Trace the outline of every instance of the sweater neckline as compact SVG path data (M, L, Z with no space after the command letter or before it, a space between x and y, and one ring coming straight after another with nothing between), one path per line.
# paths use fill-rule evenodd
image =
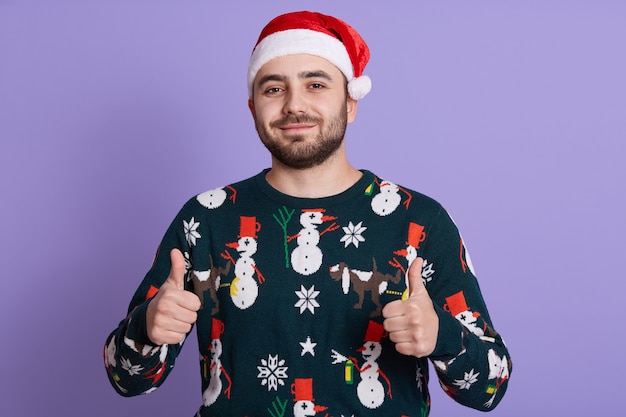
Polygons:
M269 184L266 178L266 175L270 168L266 168L254 177L255 182L259 190L269 198L281 204L289 207L298 208L329 207L341 204L347 201L353 200L366 194L368 188L374 181L375 177L373 173L367 170L360 170L363 174L359 180L346 190L338 194L330 196L317 198L312 198L296 197L280 192Z

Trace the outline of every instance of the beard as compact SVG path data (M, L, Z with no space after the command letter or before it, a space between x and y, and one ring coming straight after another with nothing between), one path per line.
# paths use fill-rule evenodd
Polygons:
M343 142L347 124L347 108L343 105L340 113L326 124L323 119L307 115L294 116L288 115L276 121L270 123L270 128L278 129L282 126L292 123L310 123L321 127L321 131L318 136L309 141L302 135L291 135L287 144L282 143L269 129L255 121L256 129L262 142L274 158L287 167L300 170L314 167L323 163L339 149Z

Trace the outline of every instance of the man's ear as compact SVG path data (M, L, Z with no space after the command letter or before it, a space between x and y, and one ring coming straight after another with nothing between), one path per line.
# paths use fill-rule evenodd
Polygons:
M255 116L254 103L252 98L249 98L248 101L248 105L249 109L251 112L253 118L255 118Z
M348 124L352 123L355 119L357 113L358 101L348 97L346 102L347 110L347 122Z

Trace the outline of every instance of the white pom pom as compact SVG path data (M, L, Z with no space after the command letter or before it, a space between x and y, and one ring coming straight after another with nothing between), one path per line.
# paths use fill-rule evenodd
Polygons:
M360 76L360 77L352 79L348 84L348 92L350 97L355 100L359 100L367 95L371 89L371 79L365 75Z

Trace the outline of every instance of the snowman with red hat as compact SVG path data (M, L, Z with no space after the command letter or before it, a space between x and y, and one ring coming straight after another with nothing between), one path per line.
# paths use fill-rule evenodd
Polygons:
M303 275L310 275L318 271L322 263L323 254L318 245L320 240L320 236L331 231L337 230L340 227L334 222L323 231L318 231L317 227L325 222L331 221L336 219L336 217L323 214L325 209L304 209L300 216L300 222L303 227L297 235L292 237L297 239L297 247L292 251L291 258L291 262L294 270Z
M449 312L469 330L476 335L480 337L484 336L486 328L482 328L478 326L478 318L481 314L477 312L472 312L467 304L463 291L460 291L450 296L445 298L446 302L444 305L444 310Z
M384 386L379 377L383 378L387 384L388 388L387 393L392 398L390 379L380 370L377 360L382 353L382 347L381 340L388 335L382 324L370 320L367 329L363 345L356 351L360 352L365 361L363 365L359 367L357 358L349 358L334 350L332 352L333 364L346 363L347 369L353 367L359 372L361 379L357 386L357 394L359 399L364 406L370 409L375 409L379 407L383 404L385 397L385 391ZM351 370L347 370L346 379L346 383L351 384L352 382Z
M291 392L294 396L294 402L293 413L294 417L314 416L319 412L327 410L327 406L319 406L314 404L313 389L313 378L295 378L294 382L291 386Z
M208 406L214 403L221 393L223 386L221 378L222 373L230 385L223 391L230 399L230 392L232 384L230 377L223 367L220 359L223 349L220 338L224 331L224 324L221 320L213 318L212 321L210 353L211 358L209 368L209 384L202 396L204 405Z
M240 216L240 233L236 242L228 243L225 245L229 248L235 249L239 254L239 258L235 260L228 250L221 255L235 264L235 276L230 285L230 294L235 306L241 309L246 309L255 303L258 295L258 287L257 280L260 285L266 280L256 266L253 256L257 251L257 234L261 227L261 225L254 216Z
M390 263L393 266L400 269L404 272L405 276L406 289L402 296L402 300L407 300L409 290L408 271L413 261L417 260L418 254L417 250L420 248L420 244L426 239L426 234L422 225L413 222L409 222L408 237L405 248L394 251L394 254L404 257L407 261L407 268L404 268L398 260L394 258Z
M357 386L357 394L362 404L369 409L374 409L379 407L384 402L385 396L384 387L378 376L383 377L389 387L388 393L391 398L391 386L389 381L385 374L380 370L377 361L382 352L382 348L381 339L387 335L382 324L370 320L368 324L363 346L357 350L365 358L365 363L359 368L355 361L355 366L360 374L361 380Z

